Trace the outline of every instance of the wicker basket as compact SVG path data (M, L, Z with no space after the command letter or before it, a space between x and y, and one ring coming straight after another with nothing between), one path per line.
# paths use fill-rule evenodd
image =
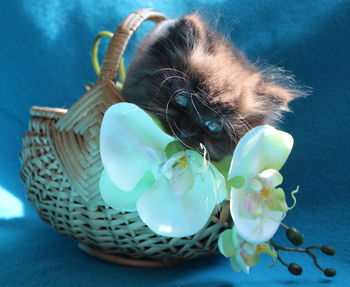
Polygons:
M227 225L230 217L227 205L221 206L220 211L216 210L204 228L193 236L182 238L172 238L159 236L150 230L140 219L137 212L120 212L106 206L100 195L98 184L102 168L99 151L99 130L105 110L110 106L124 100L121 91L115 84L118 76L118 70L122 55L131 36L144 21L149 20L158 23L167 17L152 9L140 9L127 17L118 27L108 47L103 63L100 75L94 87L69 109L38 107L32 107L28 133L24 135L23 140L21 177L26 187L27 198L34 204L42 220L51 225L56 231L77 241L81 249L95 256L106 260L130 265L147 266L161 266L214 253L217 251L217 236Z

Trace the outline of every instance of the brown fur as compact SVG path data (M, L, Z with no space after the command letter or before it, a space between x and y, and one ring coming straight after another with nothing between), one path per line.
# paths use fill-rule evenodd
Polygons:
M192 14L184 18L200 29L202 40L193 50L189 58L189 69L202 74L205 80L203 84L213 93L208 95L215 102L225 103L239 109L239 113L247 117L256 115L266 113L266 106L273 102L279 109L288 111L288 103L300 95L300 91L287 88L264 78L264 74L249 63L247 59L231 44L221 37L212 53L208 53L205 44L205 38L208 33L215 33L206 28L198 14ZM269 121L271 124L280 117L280 113L271 116Z
M138 54L134 59L127 77L124 89L125 94L128 100L137 104L160 118L166 128L187 145L198 150L201 142L205 145L214 159L220 159L226 154L230 153L239 139L249 130L257 125L272 124L281 119L281 111L288 111L288 103L302 93L297 90L281 84L285 79L270 69L262 71L255 67L230 43L222 36L208 28L198 14L190 14L179 20L170 23L160 31L154 31L142 44ZM191 99L190 105L186 110L178 108L172 101L172 96L182 89ZM203 126L202 118L207 119L217 119L219 115L223 130L218 134L210 134ZM190 127L197 132L191 136L182 137L182 131L187 131Z

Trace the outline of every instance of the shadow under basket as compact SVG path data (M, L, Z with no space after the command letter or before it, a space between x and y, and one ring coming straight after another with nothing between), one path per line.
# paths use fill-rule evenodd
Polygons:
M158 23L166 19L164 15L152 9L140 9L129 15L117 28L107 50L99 77L95 85L76 103L69 109L38 107L32 107L28 131L23 138L23 148L20 154L22 165L20 175L26 187L27 198L36 208L41 219L52 226L56 231L77 241L80 249L100 259L128 265L153 267L170 265L182 261L217 253L217 238L230 222L229 208L227 202L216 209L203 229L193 236L178 238L159 236L149 229L139 217L137 212L120 212L106 205L101 197L99 190L99 179L103 169L99 152L99 132L103 116L108 107L123 100L122 92L116 85L121 58L131 36L144 21L149 20Z

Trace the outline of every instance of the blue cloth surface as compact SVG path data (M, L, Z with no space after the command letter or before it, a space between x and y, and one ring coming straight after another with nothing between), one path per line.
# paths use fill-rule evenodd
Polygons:
M350 218L349 165L350 148L350 94L349 90L350 42L350 0L291 1L255 0L240 1L218 0L214 1L194 0L171 1L53 0L1 0L0 5L0 176L0 286L109 286L229 287L240 286L350 286L350 270L349 226ZM285 176L284 189L289 190L300 184L297 207L287 215L286 223L297 226L304 233L306 245L331 244L339 251L334 258L319 254L321 266L336 268L338 275L332 279L327 278L313 266L310 258L303 254L285 254L287 262L297 262L304 267L304 274L299 277L293 276L280 264L271 269L267 268L269 257L252 269L250 276L232 271L227 260L220 256L193 261L169 268L155 269L144 269L115 265L92 258L79 250L75 242L54 232L51 227L40 221L33 206L26 201L23 187L18 175L20 166L18 156L21 146L21 136L26 132L30 106L70 107L84 92L84 85L87 81L94 82L96 78L90 62L90 50L94 36L101 30L113 30L120 21L132 11L144 7L156 8L170 17L176 17L198 10L202 12L246 54L251 61L264 60L273 65L282 66L293 73L300 84L314 88L312 95L294 102L291 106L294 112L287 114L281 128L294 136L295 147L283 171ZM136 44L152 25L145 25L132 40L126 54L126 60L128 64ZM281 230L276 237L277 241L285 242Z

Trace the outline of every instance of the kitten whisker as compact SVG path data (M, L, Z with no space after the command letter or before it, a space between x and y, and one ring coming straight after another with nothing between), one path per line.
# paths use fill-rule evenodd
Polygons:
M201 92L201 95L203 95L203 97L208 98L211 103L211 104L215 104L211 101L214 97L213 96L209 96L204 90L199 87L197 87L195 88ZM211 108L213 111L217 113L217 111L216 111ZM204 104L203 101L202 103ZM198 94L197 95L198 97Z
M155 73L165 71L172 71L177 72L181 74L187 78L189 78L186 74L174 68L162 68L157 70L153 73Z
M224 121L221 119L220 131L219 132L216 136L215 138L217 138L215 139L219 138L224 128Z
M163 80L158 89L159 90L160 90L164 83L171 79L176 78L178 78L186 81L187 80L182 77L178 76L169 76L164 80Z
M168 115L169 105L172 99L175 95L175 94L179 92L184 89L179 89L173 93L170 97L166 105L165 114L168 125L170 129L173 134L173 136L179 140L183 145L191 149L193 148L189 146L178 137L172 126L172 124L169 119ZM174 120L173 121L173 122L176 128L181 132L181 131Z
M239 116L238 120L240 120L245 128L247 129L247 132L251 130L253 128L244 118L241 114L237 112L238 117Z
M246 122L241 119L238 119L242 124L245 129L244 134L250 131L250 129L246 123Z
M170 125L170 127L171 129L174 134L174 135L184 146L188 147L188 148L193 150L195 148L193 147L192 147L187 144L177 136L175 132L172 128ZM176 121L173 120L174 125L180 133L182 133L181 129L177 126ZM198 149L195 150L198 151Z
M168 101L167 101L165 113L166 117L168 116L169 112L169 105L171 101L174 96L181 92L185 92L184 91L186 92L186 90L181 88L182 89L179 89L174 92L173 93L170 97Z
M200 97L198 94L194 93L193 95L205 106L210 110L214 112L216 114L221 118L223 115L215 110L204 102Z
M226 130L229 135L232 141L233 140L237 145L238 141L237 139L238 137L236 131L234 127L233 123L232 123L228 121L225 124L227 128Z
M193 106L201 122L202 121L203 121L201 116L193 100L193 98L191 94L190 98Z

